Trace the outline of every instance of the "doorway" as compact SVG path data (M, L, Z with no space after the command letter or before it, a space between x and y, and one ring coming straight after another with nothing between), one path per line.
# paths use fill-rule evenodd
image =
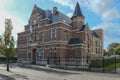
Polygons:
M37 51L36 53L37 49L34 48L32 51L32 64L36 64L36 55Z

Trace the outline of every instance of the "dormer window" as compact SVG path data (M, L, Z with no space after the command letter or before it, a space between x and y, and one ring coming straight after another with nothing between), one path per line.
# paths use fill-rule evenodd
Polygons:
M64 22L66 23L66 20L64 18L63 21Z

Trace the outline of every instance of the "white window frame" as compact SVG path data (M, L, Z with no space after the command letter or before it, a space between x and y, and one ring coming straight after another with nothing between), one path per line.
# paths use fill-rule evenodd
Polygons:
M57 29L51 29L50 32L50 39L57 38Z

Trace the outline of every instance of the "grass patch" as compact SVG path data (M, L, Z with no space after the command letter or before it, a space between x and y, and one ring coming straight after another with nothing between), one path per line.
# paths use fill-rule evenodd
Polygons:
M117 63L116 66L118 68L120 68L120 63Z
M113 70L115 70L115 64L110 64L112 65L105 66L104 69L105 72L109 72ZM120 63L116 63L116 68L120 68Z
M113 65L109 65L104 67L104 72L109 72L115 69L115 64L111 64Z

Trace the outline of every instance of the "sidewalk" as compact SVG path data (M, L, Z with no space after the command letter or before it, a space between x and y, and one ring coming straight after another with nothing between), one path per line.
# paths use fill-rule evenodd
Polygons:
M11 70L15 68L16 67L11 68L10 66L10 71L6 71L6 66L3 64L4 65L0 66L0 80L28 80L26 76L27 75L16 73L13 71Z
M48 66L44 66L34 65L29 64L31 65L21 65L20 67L32 69L44 71L49 71L53 72L66 73L79 74L81 72L79 71L68 70L62 69L52 68Z
M27 76L26 76L23 74L18 74L13 72L9 72L3 69L0 69L0 80L28 80Z
M2 70L0 70L0 80L16 80L13 78L9 76L12 75L12 73Z
M14 75L10 72L8 72L2 69L0 69L0 80L16 80L13 78L9 76Z
M71 70L61 69L53 68L46 66L32 65L24 65L20 67L26 68L38 70L45 71L53 72L64 73L77 74L92 74L105 75L110 75L115 76L113 75L118 76L120 75L120 74L106 73L92 72L88 71L76 70Z
M6 70L6 66L2 66L0 67L0 71L1 77L0 75L0 80L66 80L64 79L69 80L120 80L120 76L119 74L115 74L101 73L92 72L84 71L78 71L80 70L76 71L71 70L57 69L48 67L35 65L24 65L18 66L20 65L13 64L14 67L10 67L11 72L7 72Z

